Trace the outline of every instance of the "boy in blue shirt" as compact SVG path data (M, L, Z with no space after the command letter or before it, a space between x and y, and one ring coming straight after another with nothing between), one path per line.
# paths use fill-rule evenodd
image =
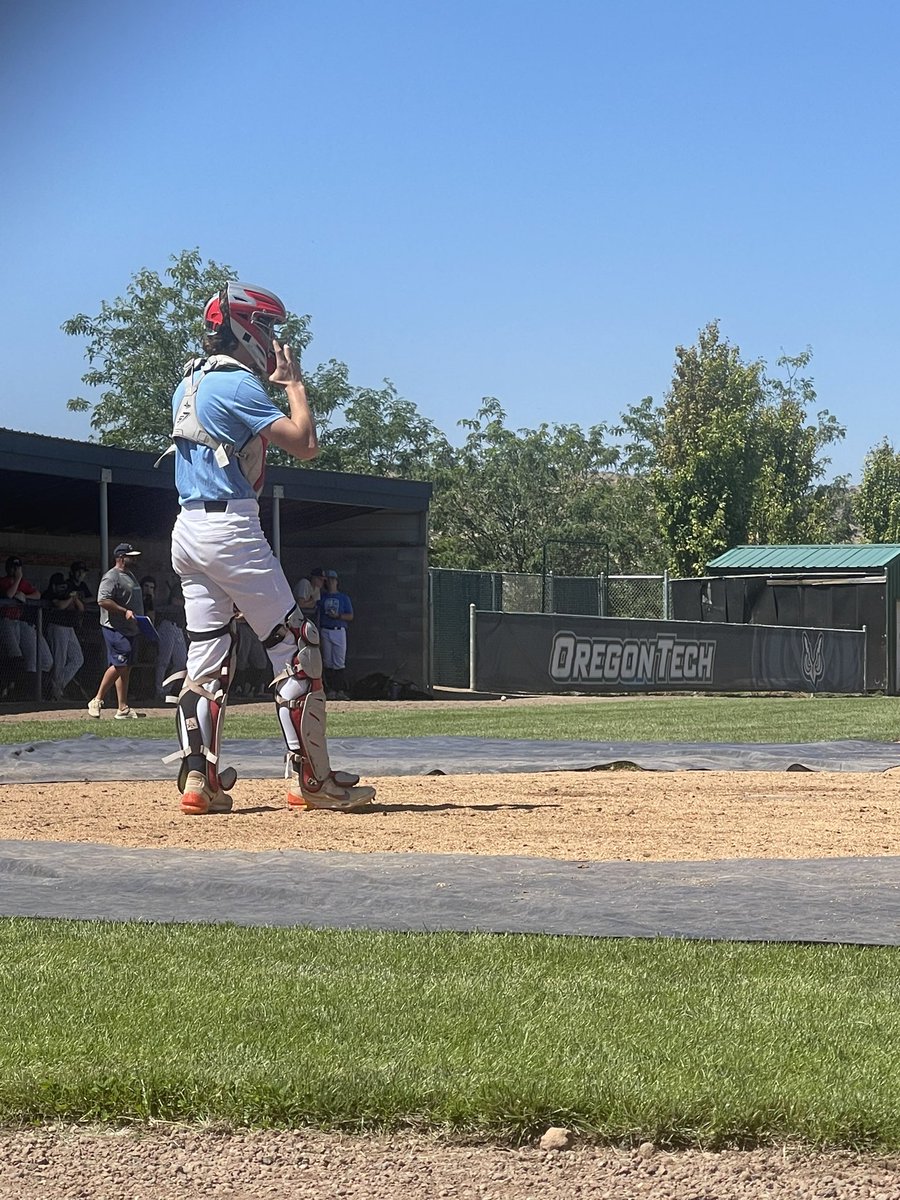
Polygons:
M330 698L350 699L345 686L344 676L346 664L347 626L355 617L349 596L338 589L338 576L336 570L327 570L324 577L325 589L318 602L318 617L317 622L320 631L323 661Z

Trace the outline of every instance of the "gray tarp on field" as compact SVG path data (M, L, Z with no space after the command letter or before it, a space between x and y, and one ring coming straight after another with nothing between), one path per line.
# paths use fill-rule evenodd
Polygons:
M863 741L818 742L792 745L501 740L468 737L438 736L407 739L330 738L332 765L372 776L591 770L625 762L647 770L764 770L883 771L900 766L900 744ZM175 771L161 759L175 749L174 742L85 735L67 741L27 743L0 747L0 783L166 779ZM283 775L283 742L275 739L225 741L221 765L233 766L243 778L277 778Z
M722 940L900 944L900 858L798 860L746 860L678 863L572 862L533 858L453 855L157 850L136 850L97 845L0 841L0 913L5 915L174 922L232 922L236 924L427 931L454 930L629 937L667 936Z

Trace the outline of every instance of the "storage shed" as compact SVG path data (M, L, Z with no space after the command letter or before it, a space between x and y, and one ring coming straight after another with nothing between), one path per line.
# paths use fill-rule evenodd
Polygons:
M677 619L780 625L809 628L867 629L867 689L900 693L900 651L898 609L900 602L900 544L838 544L834 545L739 545L709 562L705 578L672 581L673 616Z

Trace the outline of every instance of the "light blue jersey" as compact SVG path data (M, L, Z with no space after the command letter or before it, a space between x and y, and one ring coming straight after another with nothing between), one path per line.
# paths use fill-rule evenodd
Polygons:
M249 440L284 415L274 404L255 375L245 370L218 370L207 373L200 381L195 400L197 418L204 429L217 440L241 450ZM239 462L233 457L224 468L215 463L214 450L180 437L176 442L175 479L181 505L198 500L230 500L255 499L254 488L242 473ZM186 381L181 381L173 396L173 416L177 413L186 387Z

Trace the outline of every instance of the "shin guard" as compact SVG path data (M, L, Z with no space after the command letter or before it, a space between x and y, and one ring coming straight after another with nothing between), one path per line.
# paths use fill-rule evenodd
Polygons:
M290 641L286 638L269 649L270 657L287 650L285 666L274 681L276 710L286 746L286 777L293 780L287 801L291 806L303 808L321 807L347 810L367 806L375 796L374 788L358 787L359 775L332 771L326 737L326 703L322 680L322 665L318 631L312 623L304 620L295 628L288 625Z
M233 768L222 769L219 764L220 742L228 691L233 677L237 646L235 625L230 625L205 635L187 633L191 641L221 640L221 647L211 647L212 651L221 650L223 655L216 667L196 678L185 675L177 701L176 730L181 750L163 760L167 762L180 760L178 787L183 792L189 772L201 772L212 798L231 789L238 776Z

